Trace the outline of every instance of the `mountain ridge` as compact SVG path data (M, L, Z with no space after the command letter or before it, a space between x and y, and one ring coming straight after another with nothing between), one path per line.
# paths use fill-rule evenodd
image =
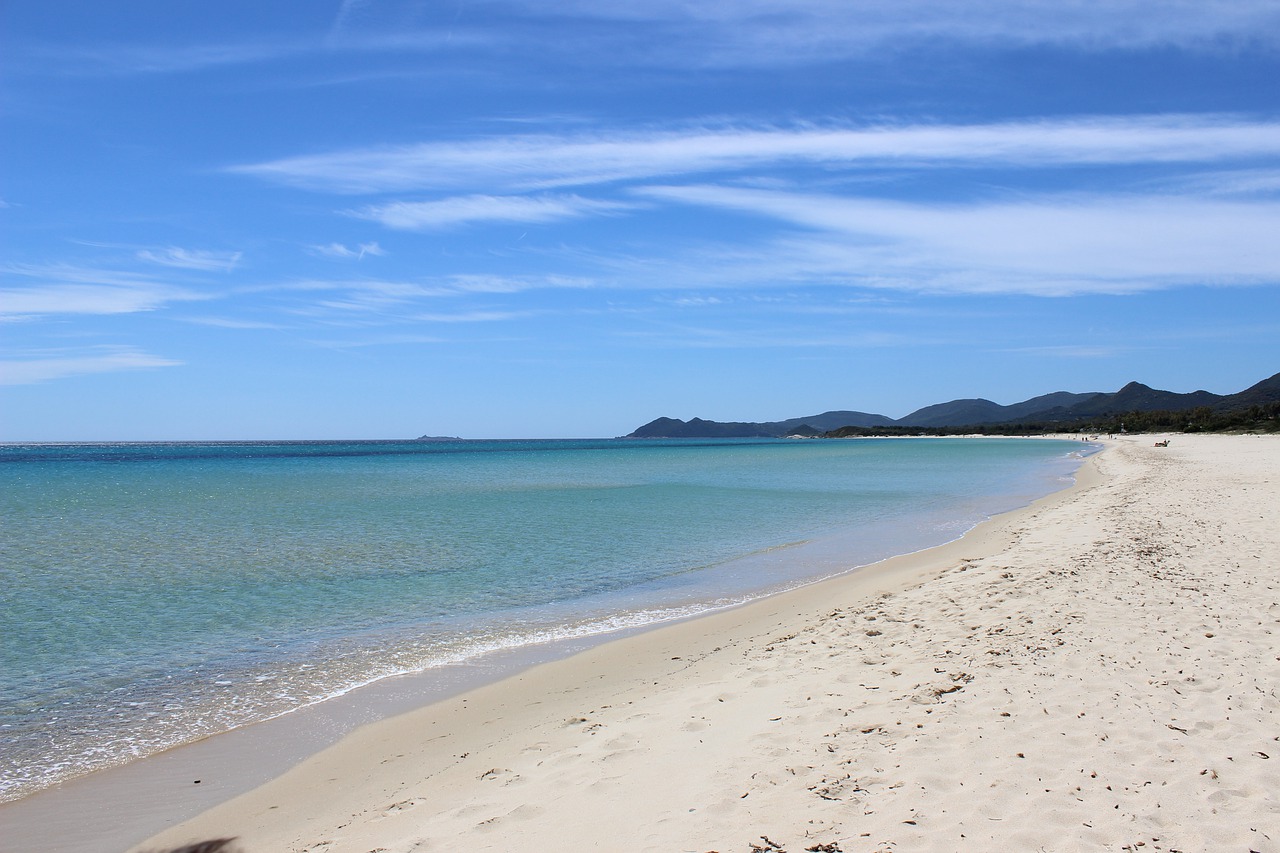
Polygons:
M1114 419L1129 413L1178 413L1195 411L1222 414L1258 407L1280 405L1280 372L1239 392L1222 396L1202 390L1181 393L1159 390L1133 380L1114 393L1056 391L1005 406L983 398L959 399L923 407L897 420L875 413L847 410L833 410L816 415L770 422L719 422L695 417L687 421L662 416L642 426L625 437L632 438L782 437L792 435L820 435L850 429L950 428L1007 425L1052 424L1070 426L1100 419Z

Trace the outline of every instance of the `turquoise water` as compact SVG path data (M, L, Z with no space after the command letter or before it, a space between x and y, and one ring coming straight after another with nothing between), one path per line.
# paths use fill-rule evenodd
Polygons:
M282 713L384 677L474 658L487 651L659 622L724 606L954 538L980 520L1061 487L1078 462L1080 443L1023 440L676 441L601 441L80 445L0 446L0 748L0 799L16 798L68 777Z

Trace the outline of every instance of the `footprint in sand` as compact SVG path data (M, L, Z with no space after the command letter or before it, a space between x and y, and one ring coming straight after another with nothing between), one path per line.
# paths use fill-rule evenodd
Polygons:
M526 821L537 817L544 813L544 809L540 807L524 804L502 815L494 816L482 821L475 826L481 832L493 831L506 821L510 820L519 821Z
M495 781L499 782L504 786L522 782L524 778L519 774L508 769L498 768L493 768L481 774L478 778L482 781Z
M412 798L393 803L383 809L382 814L385 816L391 816L409 810L425 801L419 798Z

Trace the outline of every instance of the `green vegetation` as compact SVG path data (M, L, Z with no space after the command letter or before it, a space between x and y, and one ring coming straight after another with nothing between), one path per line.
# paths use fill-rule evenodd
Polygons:
M841 410L785 421L761 423L723 423L695 418L688 422L662 417L632 432L631 437L745 437L798 435L836 437L983 434L1018 435L1073 432L1105 434L1163 432L1280 432L1280 372L1236 394L1220 395L1201 390L1189 393L1174 393L1131 382L1114 393L1089 392L1085 393L1055 392L1006 406L981 398L956 400L924 407L896 421L879 414Z
M1280 402L1271 402L1229 411L1218 411L1204 406L1185 411L1160 411L1132 412L1097 421L1095 426L1087 427L1096 432L1144 432L1280 432Z
M1160 410L1117 413L1070 421L1036 420L1007 423L938 427L893 426L889 427L845 427L825 433L825 437L838 438L888 436L935 436L969 434L996 435L1025 435L1070 432L1101 434L1166 432L1237 432L1280 433L1280 402L1268 402L1229 411L1218 411L1206 406L1180 411Z

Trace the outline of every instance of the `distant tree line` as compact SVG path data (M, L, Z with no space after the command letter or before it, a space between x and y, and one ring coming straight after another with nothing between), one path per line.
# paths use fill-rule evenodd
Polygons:
M1095 431L1120 432L1280 432L1280 402L1271 402L1231 411L1216 411L1208 407L1199 407L1186 411L1138 411L1112 416L1108 419L1099 421Z
M1156 410L1106 414L1079 421L1025 421L1010 423L933 427L894 426L884 427L844 427L825 433L824 437L839 438L850 437L933 436L970 434L991 435L1031 435L1068 432L1084 432L1102 434L1166 432L1239 432L1272 433L1280 432L1280 402L1269 402L1231 411L1216 411L1208 406L1180 411Z

